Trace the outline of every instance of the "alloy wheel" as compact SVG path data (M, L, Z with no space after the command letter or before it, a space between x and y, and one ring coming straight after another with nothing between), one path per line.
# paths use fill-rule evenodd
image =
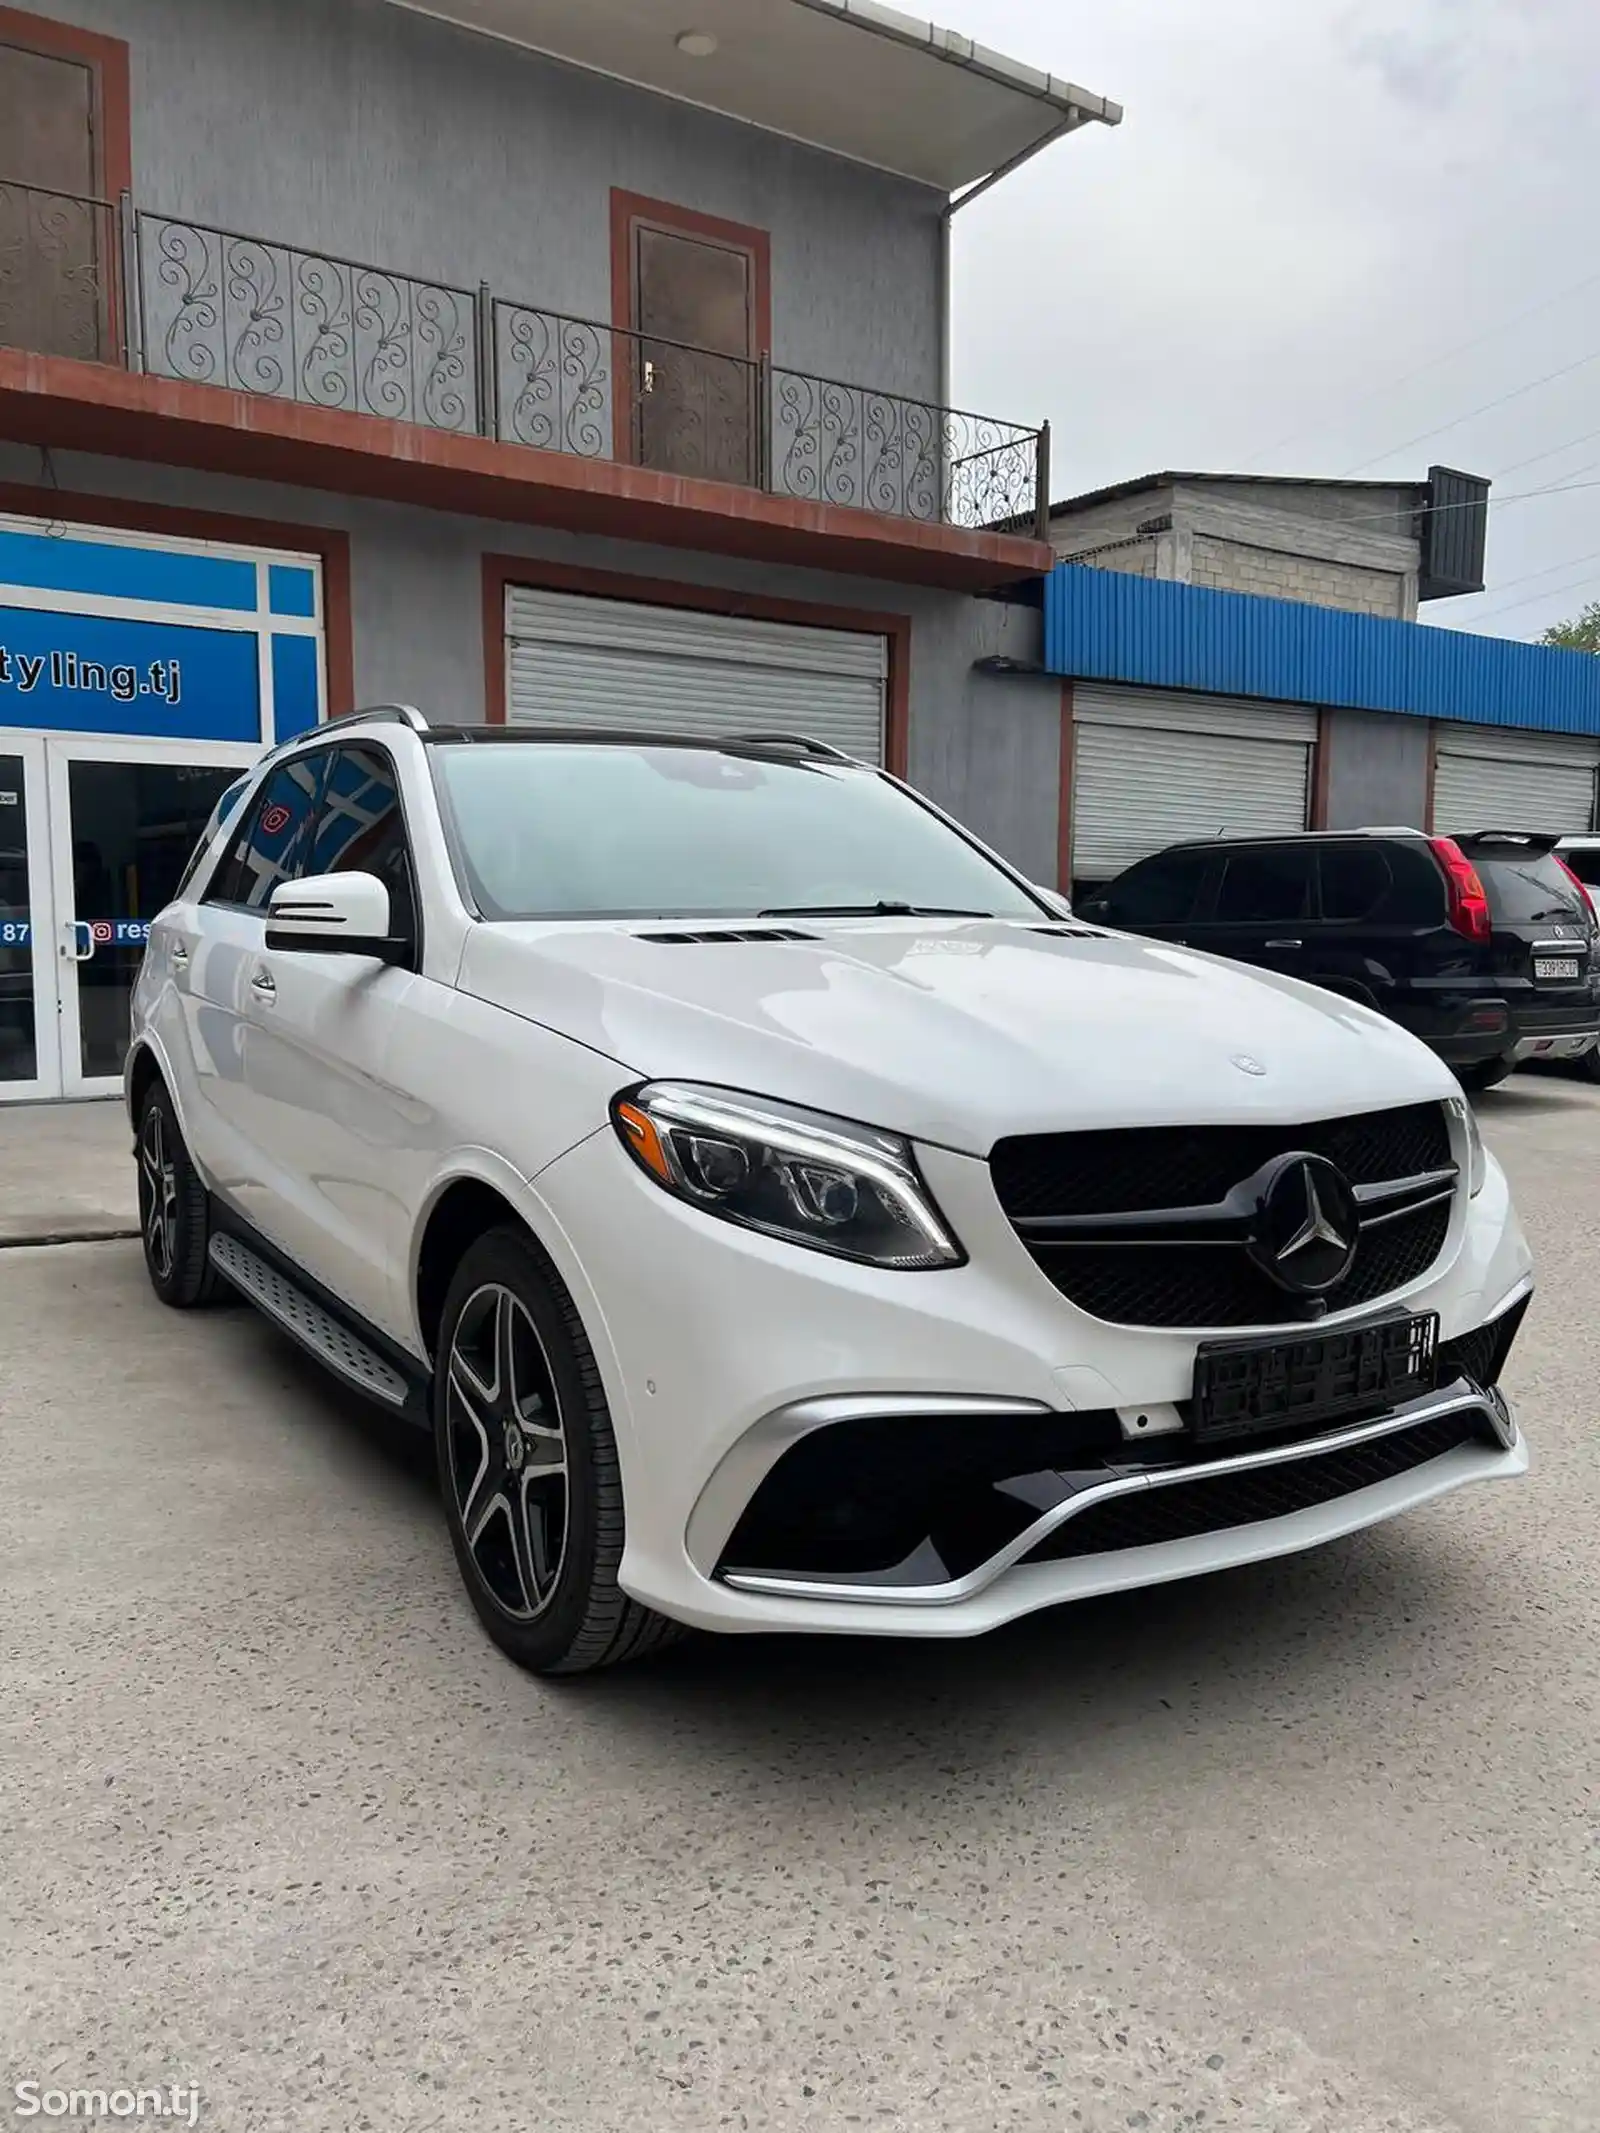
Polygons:
M458 1314L446 1364L446 1437L450 1483L465 1542L486 1591L505 1614L523 1623L540 1616L555 1594L566 1551L569 1516L567 1443L547 1353L526 1307L508 1286L492 1282L473 1291Z
M139 1191L142 1234L151 1269L159 1282L169 1281L177 1258L178 1192L175 1164L168 1149L164 1114L159 1101L147 1107L139 1149Z

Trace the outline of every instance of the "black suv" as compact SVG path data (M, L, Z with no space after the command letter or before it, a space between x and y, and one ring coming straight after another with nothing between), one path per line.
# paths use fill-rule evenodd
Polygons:
M1600 1026L1600 947L1596 916L1585 891L1555 852L1556 837L1491 831L1451 838L1402 829L1317 833L1267 839L1220 839L1174 846L1137 864L1079 904L1079 915L1119 929L1215 953L1310 981L1373 1007L1409 1029L1451 1065L1467 1088L1490 1088L1526 1057L1576 1057L1591 1049Z

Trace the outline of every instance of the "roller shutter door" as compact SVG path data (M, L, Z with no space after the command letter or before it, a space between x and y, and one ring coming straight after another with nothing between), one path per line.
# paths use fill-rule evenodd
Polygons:
M1600 740L1479 726L1441 725L1437 730L1433 825L1445 834L1491 829L1568 834L1590 830L1595 824L1597 770L1600 766Z
M1140 858L1176 841L1225 833L1282 834L1306 827L1317 713L1300 706L1079 684L1074 690L1073 873L1080 880L1105 880Z
M802 733L876 764L883 754L889 643L880 635L804 627L510 586L506 598L507 718L513 724L659 728L664 731L716 735L769 731Z

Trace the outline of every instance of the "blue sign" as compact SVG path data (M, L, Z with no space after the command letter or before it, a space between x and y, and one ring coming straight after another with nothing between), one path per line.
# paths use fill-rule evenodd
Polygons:
M31 942L31 922L24 919L2 919L0 923L0 948L29 946Z
M255 633L0 606L0 726L44 727L67 731L247 742L261 739L261 715L258 640Z

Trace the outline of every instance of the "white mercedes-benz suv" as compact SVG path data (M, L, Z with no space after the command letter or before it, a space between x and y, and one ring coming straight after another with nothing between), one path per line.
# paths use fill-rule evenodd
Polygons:
M1308 1548L1471 1482L1523 1474L1528 1453L1497 1380L1531 1293L1530 1259L1502 1177L1449 1070L1391 1021L1308 985L1084 925L897 780L808 740L432 726L407 707L343 718L277 750L223 800L174 902L156 920L135 993L127 1074L146 1258L157 1296L179 1308L237 1291L360 1393L433 1432L452 1542L473 1604L498 1645L529 1668L570 1673L646 1652L687 1624L716 1630L967 1635L1044 1606Z

